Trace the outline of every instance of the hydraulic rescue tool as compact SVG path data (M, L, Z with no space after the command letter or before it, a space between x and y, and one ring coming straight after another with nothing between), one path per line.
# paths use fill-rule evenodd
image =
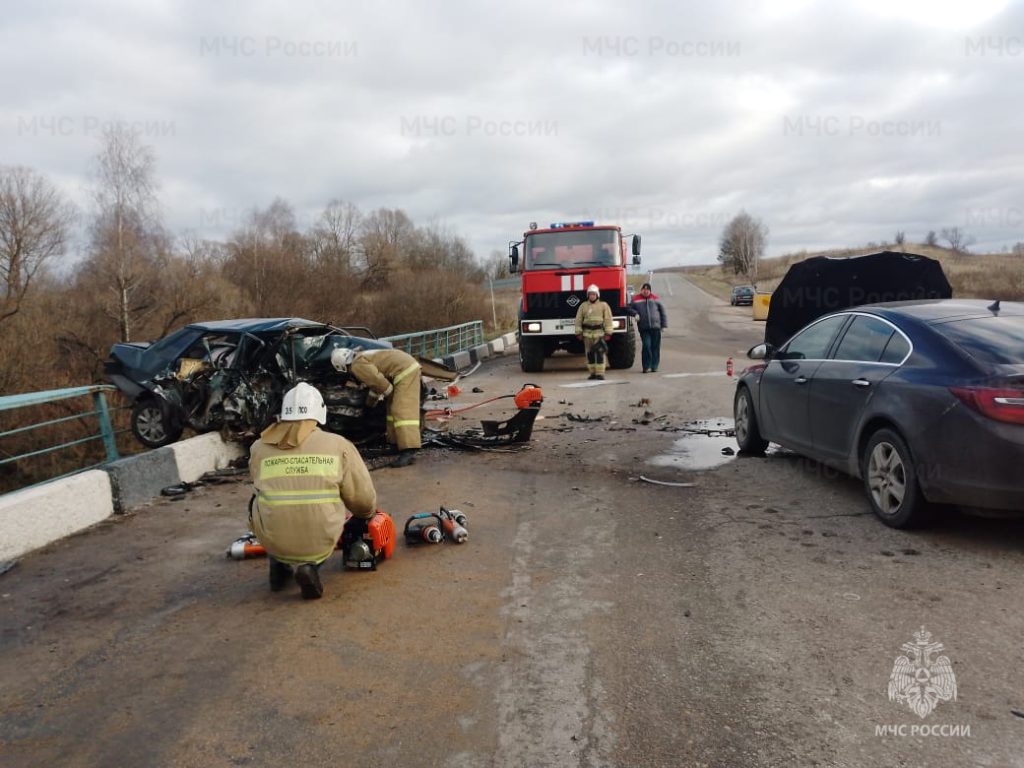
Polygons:
M463 512L441 506L438 512L423 512L412 515L405 524L404 535L407 546L415 546L425 543L439 544L446 539L458 544L464 543L468 538L468 531L465 526L467 522L467 517Z
M437 513L427 512L413 514L407 521L404 528L404 536L406 545L410 547L425 543L438 544L444 540L442 529L444 522Z
M464 526L466 522L466 518L465 514L458 510L449 510L442 506L439 512L445 537L458 544L464 543L468 538L468 531Z

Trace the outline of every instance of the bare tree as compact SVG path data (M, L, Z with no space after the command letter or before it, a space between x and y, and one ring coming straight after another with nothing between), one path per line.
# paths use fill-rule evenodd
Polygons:
M388 285L394 272L404 261L415 232L415 227L405 212L399 209L391 209L381 208L371 213L363 220L360 238L364 263L364 285L369 288L378 288Z
M122 125L115 124L104 131L101 151L97 158L95 198L98 209L92 232L93 255L100 272L105 276L114 295L111 310L117 323L121 341L130 341L134 322L153 306L155 272L153 265L156 238L162 237L156 209L155 157L152 148L141 143L139 135Z
M905 232L902 230L898 230L894 237L894 242L896 245L903 246L905 242Z
M941 230L941 237L949 243L950 249L957 255L966 254L969 246L973 242L973 238L969 238L965 232L958 227L952 227L950 228L945 228Z
M35 277L48 261L64 253L70 228L75 218L74 209L48 180L31 169L24 167L0 167L0 323L18 313Z
M936 247L938 243L938 239L936 234L934 230L930 230L927 234L925 240L925 244L932 247Z
M352 269L356 254L359 247L358 236L363 216L356 205L334 198L329 202L309 234L310 246L314 260L322 267L347 271Z
M720 251L718 257L724 268L731 268L735 274L744 274L752 283L756 283L758 262L764 253L769 228L760 220L749 215L745 211L741 211L725 227L720 239Z

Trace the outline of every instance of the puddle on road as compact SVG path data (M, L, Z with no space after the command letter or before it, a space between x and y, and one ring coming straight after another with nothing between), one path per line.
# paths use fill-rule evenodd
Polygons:
M650 458L647 463L658 467L674 467L692 470L706 470L716 468L734 459L738 449L733 433L734 425L732 419L717 417L689 422L682 426L688 433L674 441L671 452ZM724 454L722 449L728 449Z

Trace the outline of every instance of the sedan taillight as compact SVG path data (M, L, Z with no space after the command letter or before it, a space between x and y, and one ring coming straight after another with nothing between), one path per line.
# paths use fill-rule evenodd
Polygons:
M987 387L950 387L951 392L962 402L982 414L999 421L1017 424L1024 424L1024 390Z

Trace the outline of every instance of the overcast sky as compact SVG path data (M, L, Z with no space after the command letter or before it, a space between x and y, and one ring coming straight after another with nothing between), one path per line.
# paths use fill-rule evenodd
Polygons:
M973 250L996 250L1024 239L1024 6L1004 0L742 0L735 2L398 2L69 2L6 3L0 28L0 163L31 166L47 175L87 209L91 168L104 123L115 119L137 127L156 153L163 223L173 231L223 239L256 207L282 196L307 226L331 198L347 199L366 211L382 206L403 209L418 223L436 221L464 236L481 258L519 238L527 223L593 219L644 235L645 266L713 262L722 226L742 208L769 225L769 254L885 241L901 228L916 242L929 230L958 225L976 240Z

